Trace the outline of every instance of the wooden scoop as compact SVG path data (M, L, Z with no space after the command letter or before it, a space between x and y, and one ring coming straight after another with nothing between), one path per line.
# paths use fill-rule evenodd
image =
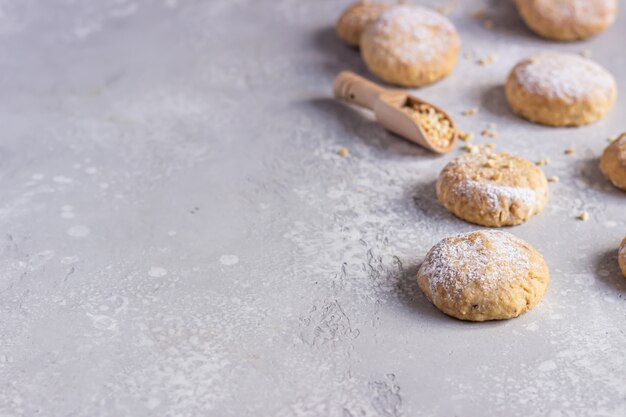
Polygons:
M452 118L443 110L431 104L400 90L388 90L349 71L343 71L335 79L333 85L333 92L336 97L345 101L374 111L377 122L390 131L407 139L433 152L441 154L449 152L453 149L458 137L458 131ZM448 121L453 132L451 140L445 144L437 144L427 133L424 127L402 107L411 107L424 103L443 115Z

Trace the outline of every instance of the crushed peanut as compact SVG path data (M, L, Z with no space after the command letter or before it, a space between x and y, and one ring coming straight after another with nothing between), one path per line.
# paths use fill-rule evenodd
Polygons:
M551 182L554 183L559 182L559 178L560 177L552 175L554 176L550 176L547 180L549 181L547 182Z
M569 148L565 149L564 153L567 155L571 155L575 153L575 149L573 148Z
M479 65L484 66L490 65L497 61L498 57L498 55L494 53L490 53L485 57L479 58L477 62Z
M494 24L493 20L489 19L486 19L483 23L483 27L488 30L489 30L493 29L494 25Z
M344 148L340 148L338 151L338 154L343 157L350 155L348 149Z
M470 132L459 132L458 135L459 139L465 142L471 142L474 138L474 134Z
M585 211L583 211L579 214L578 219L582 221L587 221L589 217L589 214Z
M492 150L494 146L493 144L489 144L485 145L481 144L474 145L467 143L461 148L465 151L474 154L480 152L484 152L488 154L491 153Z
M497 136L497 132L492 130L486 129L484 129L481 133L482 136L492 138L496 138Z
M471 107L463 111L462 114L464 116L472 116L477 114L479 110L479 109L475 107Z
M451 122L446 115L428 104L408 102L401 108L418 123L431 142L440 147L448 147L455 137L456 132Z
M549 164L550 162L551 161L547 158L540 160L536 162L536 165L539 166L545 166Z

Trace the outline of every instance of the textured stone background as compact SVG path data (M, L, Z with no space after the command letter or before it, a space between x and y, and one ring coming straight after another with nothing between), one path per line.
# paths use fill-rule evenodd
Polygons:
M330 96L331 79L343 68L367 74L358 54L340 44L331 28L346 1L152 0L0 0L0 232L0 416L327 416L331 417L412 416L622 416L626 414L625 303L626 281L618 272L615 252L626 231L626 196L607 184L596 165L609 137L625 130L626 93L606 120L580 129L546 129L515 118L507 108L501 88L507 72L519 58L540 50L588 51L617 77L626 92L626 12L622 9L618 24L595 39L575 44L556 44L540 40L526 30L508 0L466 1L449 15L461 33L464 51L474 50L476 59L461 59L452 77L416 93L450 110L462 128L478 133L490 123L497 123L496 149L514 152L533 160L552 158L545 171L562 179L551 187L550 205L542 214L512 231L542 251L551 268L552 280L546 298L533 312L512 321L477 324L464 323L443 316L421 295L413 278L426 251L443 236L477 229L451 216L435 200L433 184L441 167L457 153L438 158L380 129L367 115L336 102ZM490 32L469 14L484 6L496 25ZM492 52L500 57L492 66L478 66L475 60ZM462 110L479 106L479 116L461 117ZM574 219L582 209L591 213L589 222ZM349 148L349 158L336 155L340 147ZM574 156L562 155L570 145L578 150Z

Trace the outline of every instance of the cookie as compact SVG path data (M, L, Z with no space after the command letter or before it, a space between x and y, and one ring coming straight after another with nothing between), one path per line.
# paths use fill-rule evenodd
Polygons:
M441 241L430 250L418 271L417 277L418 285L426 296L439 310L448 315L462 320L473 321L502 320L516 317L530 310L540 302L547 288L549 280L549 270L542 256L531 245L509 233L491 230L489 231L477 231L446 238Z
M363 31L366 26L377 19L380 14L391 6L392 4L365 0L354 3L347 8L342 14L338 20L335 27L336 33L343 42L352 47L358 47L360 42L360 38Z
M611 143L604 151L600 161L600 166L601 170L607 179L608 179L617 187L626 191L626 133L624 133L616 140Z
M617 0L516 0L517 9L527 26L536 33L545 38L563 41L570 41L584 39L595 35L604 30L614 22L617 12Z
M617 254L617 260L619 263L619 267L622 271L622 275L623 273L625 278L626 276L626 238L624 238Z
M548 197L548 185L544 173L531 162L522 158L505 153L487 152L461 155L448 163L440 173L436 186L437 198L447 209L458 217L472 223L491 227L512 226L526 222L531 216L537 214L545 207Z
M419 87L436 81L451 73L456 64L460 46L460 40L454 25L443 15L424 7L403 4L394 6L383 12L374 22L367 26L361 38L361 54L369 70L386 82L407 87Z
M614 104L617 94L617 87L613 76L605 69L593 61L577 55L553 52L545 52L521 61L513 68L505 84L506 98L512 110L522 117L536 123L552 126L578 126L591 123L603 118Z

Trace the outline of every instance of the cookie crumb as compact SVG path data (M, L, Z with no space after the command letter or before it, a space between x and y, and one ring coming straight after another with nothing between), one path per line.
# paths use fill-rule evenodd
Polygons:
M587 221L589 218L589 214L585 211L583 211L579 214L578 219L582 221Z
M565 149L564 153L567 155L573 155L575 153L575 149L573 148L569 148Z
M348 149L344 148L340 148L338 151L338 154L343 157L350 155Z

